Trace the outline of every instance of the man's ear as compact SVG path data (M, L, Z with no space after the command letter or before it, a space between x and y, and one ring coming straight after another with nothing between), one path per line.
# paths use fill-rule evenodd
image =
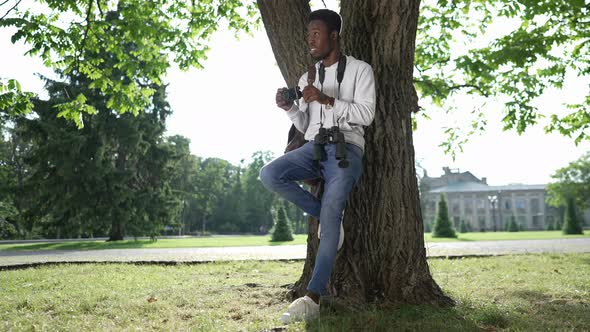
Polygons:
M338 32L334 31L332 31L331 35L331 39L333 40L337 40L338 38Z

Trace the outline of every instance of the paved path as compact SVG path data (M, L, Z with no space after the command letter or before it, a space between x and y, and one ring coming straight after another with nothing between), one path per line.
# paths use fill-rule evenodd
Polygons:
M279 260L304 259L306 255L306 245L284 245L278 246L204 248L137 249L116 249L77 251L65 250L39 251L0 251L0 267L13 266L51 262L187 262L219 261L230 260ZM590 252L590 238L579 238L577 239L489 241L458 242L426 243L428 257L442 257L514 254L535 253L575 253Z

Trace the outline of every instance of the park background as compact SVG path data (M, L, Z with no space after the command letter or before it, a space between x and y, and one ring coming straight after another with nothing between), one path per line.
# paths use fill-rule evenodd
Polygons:
M57 118L52 106L70 98L67 91L85 91L85 81L63 85L59 76L45 67L40 56L22 56L29 46L9 41L15 29L9 26L0 30L2 88L38 93L31 113L3 112L0 124L0 233L4 239L41 240L31 243L3 242L0 251L38 254L38 250L62 249L76 251L95 249L198 246L269 245L271 235L245 236L270 232L281 219L297 234L293 241L280 241L274 245L303 244L307 239L307 219L299 210L269 194L258 182L258 171L265 162L283 153L290 122L273 103L275 89L284 85L262 26L249 35L232 31L222 19L220 29L206 42L211 48L200 69L179 70L173 66L164 77L165 89L157 90L154 108L135 114L102 113L98 115L65 113L67 119ZM106 264L59 265L0 272L0 286L7 300L2 303L0 319L6 330L46 329L132 329L263 330L276 326L275 317L288 304L283 295L303 266L301 261L277 262L245 262L174 266L145 266ZM386 330L391 329L454 330L588 330L588 254L546 254L484 258L428 260L432 274L444 291L459 302L451 309L406 305L394 309L371 305L356 313L327 313L321 322L294 326L292 330ZM562 208L560 218L551 228L560 228L573 218L584 228L585 183L569 183L559 176L559 170L587 168L588 141L545 132L549 117L519 135L502 129L503 97L480 98L458 94L441 105L421 99L414 135L418 175L443 176L443 167L468 171L492 185L555 183L556 200L550 203ZM589 235L566 235L562 230L523 232L519 224L510 231L484 232L476 227L455 227L449 223L447 207L439 200L436 218L453 233L438 238L429 232L436 220L424 220L427 242L554 238L562 240ZM549 88L533 101L540 114L567 114L565 103L583 103L589 77L568 70L563 89ZM450 128L458 128L460 142L474 120L472 110L483 110L485 128L445 153ZM483 45L518 25L519 17L497 19L477 42ZM88 163L86 152L98 149L102 162ZM579 194L567 210L563 197L572 192ZM133 156L123 168L118 157L124 152ZM187 238L161 239L171 234L195 236ZM0 7L8 9L21 1L6 1ZM312 9L323 8L323 1L311 1ZM54 238L70 238L74 241L42 242ZM337 3L327 1L329 8L337 9ZM460 41L452 50L462 52ZM19 88L7 79L18 79ZM222 234L244 234L233 238ZM76 241L85 238L102 241ZM40 72L47 80L34 75Z

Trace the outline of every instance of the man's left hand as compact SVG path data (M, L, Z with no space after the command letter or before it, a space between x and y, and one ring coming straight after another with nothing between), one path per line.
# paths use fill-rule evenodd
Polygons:
M329 97L321 92L321 91L312 85L305 86L302 92L303 93L303 97L306 103L310 103L314 101L318 101L321 104L327 104L329 99Z

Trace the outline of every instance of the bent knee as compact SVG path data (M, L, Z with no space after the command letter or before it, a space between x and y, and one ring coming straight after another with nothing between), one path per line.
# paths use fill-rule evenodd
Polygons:
M274 183L276 183L276 175L271 164L265 164L260 170L259 174L259 178L262 183L265 187L269 189L272 188Z

